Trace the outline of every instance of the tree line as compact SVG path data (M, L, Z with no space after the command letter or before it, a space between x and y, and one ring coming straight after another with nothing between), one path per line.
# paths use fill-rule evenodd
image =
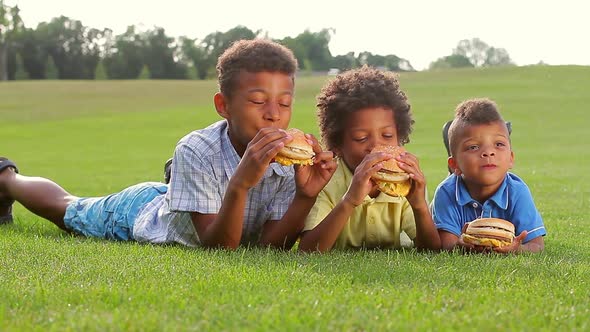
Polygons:
M125 32L117 35L110 29L98 29L86 26L81 21L62 16L38 24L36 28L27 28L21 18L18 6L9 7L0 0L0 80L31 79L134 79L142 78L163 79L206 79L215 77L215 66L218 56L233 42L240 39L251 39L268 36L261 30L254 31L240 25L224 32L213 32L201 39L182 36L177 38L167 35L163 27L144 29L130 25ZM327 71L334 68L341 71L367 65L394 71L414 71L409 61L392 54L381 55L364 52L333 56L328 48L334 29L323 29L318 32L305 31L295 37L285 37L276 41L290 48L295 53L301 71ZM473 67L512 64L505 49L494 48L477 39L460 41L452 55L438 59L431 64L430 69L462 67Z

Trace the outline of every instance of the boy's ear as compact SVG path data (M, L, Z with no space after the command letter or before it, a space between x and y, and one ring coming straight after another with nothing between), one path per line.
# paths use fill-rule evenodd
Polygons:
M512 169L514 164L514 153L515 152L511 151L510 161L509 165L509 169Z
M453 174L458 175L462 174L461 173L461 171L458 167L456 160L451 156L452 157L449 157L447 161L448 165L448 166L453 172Z
M214 103L217 113L222 117L226 119L229 119L230 117L229 113L227 109L227 105L225 96L222 93L218 92L214 95Z

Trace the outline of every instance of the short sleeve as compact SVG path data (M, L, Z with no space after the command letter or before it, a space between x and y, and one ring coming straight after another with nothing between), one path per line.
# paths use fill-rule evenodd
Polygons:
M295 179L291 176L284 176L280 184L276 193L274 193L274 197L269 218L271 220L278 220L282 219L289 207L293 199L296 190L295 185Z
M183 212L197 212L205 214L216 214L221 207L222 197L220 193L220 183L215 179L214 174L213 166L210 158L206 158L198 154L186 144L181 143L176 148L174 155L172 166L172 175L169 192L170 206L170 211Z
M516 236L525 230L528 232L527 236L523 242L523 244L537 237L546 235L546 230L541 216L534 203L533 198L528 186L523 182L513 188L513 198L511 201L512 205L510 206L511 214L511 220L515 226L515 230Z
M415 217L412 209L410 204L406 200L403 205L402 209L401 220L401 230L406 233L411 240L414 240L416 237L416 226Z
M431 206L433 220L437 229L446 231L460 237L463 225L461 216L453 194L447 190L444 186L439 186L435 192Z
M322 222L325 218L334 208L336 204L333 199L324 188L318 195L315 203L311 209L306 219L303 231L308 231L313 229Z

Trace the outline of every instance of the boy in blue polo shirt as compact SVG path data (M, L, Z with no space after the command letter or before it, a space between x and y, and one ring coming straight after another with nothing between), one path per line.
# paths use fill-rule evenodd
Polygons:
M492 217L508 220L515 225L516 237L511 245L493 249L500 253L523 252L541 252L544 248L543 236L547 234L542 219L536 208L529 187L517 176L509 172L513 165L514 157L508 130L494 102L488 99L470 99L458 105L454 119L449 129L449 139L451 155L448 159L448 164L453 173L438 186L435 192L432 204L432 216L440 235L441 242L443 249L451 250L455 247L460 247L470 251L483 251L483 249L461 241L461 234L466 224L476 219Z
M292 52L283 46L268 40L243 40L235 43L220 56L217 65L219 89L213 100L217 112L223 119L206 128L189 133L176 146L172 166L172 177L170 185L155 182L143 183L127 188L118 193L102 197L82 198L72 195L52 181L43 178L20 175L14 162L0 157L0 222L10 223L12 203L16 200L32 212L49 220L66 231L90 237L158 243L176 242L189 246L235 248L241 245L260 245L288 249L295 243L308 213L320 191L329 180L336 167L331 152L323 152L314 136L306 135L315 153L314 166L286 167L272 162L278 151L293 138L286 133L291 116L297 62Z

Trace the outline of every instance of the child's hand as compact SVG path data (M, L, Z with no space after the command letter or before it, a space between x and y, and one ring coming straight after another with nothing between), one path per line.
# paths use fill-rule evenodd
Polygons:
M504 254L517 252L520 251L521 243L525 240L528 233L525 229L518 236L514 238L512 243L511 245L495 248L494 249L495 252L500 253L504 253Z
M249 189L255 186L263 176L271 161L285 144L291 137L287 134L285 130L274 128L262 128L249 143L232 179L235 184L244 189Z
M306 134L306 138L311 145L315 154L313 165L295 165L295 179L298 193L310 198L316 197L329 181L334 173L337 167L334 157L333 152L329 151L323 151L314 135Z
M380 152L376 153L373 153L366 155L362 162L355 169L352 181L346 193L343 198L355 206L360 205L368 194L377 186L371 179L371 177L382 168L382 162L393 157L391 154Z
M406 197L408 201L413 208L418 208L422 204L428 205L425 198L426 192L426 179L419 166L419 161L417 157L409 152L404 153L399 155L396 159L400 168L409 174L410 178L413 180L412 187L409 193Z

